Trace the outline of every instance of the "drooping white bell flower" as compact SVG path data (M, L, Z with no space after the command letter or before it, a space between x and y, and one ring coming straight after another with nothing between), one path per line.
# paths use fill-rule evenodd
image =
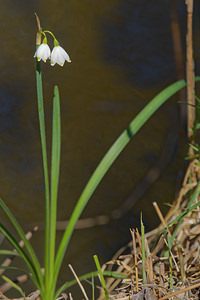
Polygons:
M47 43L47 38L45 37L42 44L39 46L35 53L34 57L37 57L37 60L40 61L42 59L45 63L48 58L50 59L51 53L51 51Z
M60 46L59 45L58 41L55 38L54 40L54 47L51 54L51 66L54 66L56 63L60 65L61 66L63 66L65 61L65 60L69 62L71 62L71 60L69 56L65 50Z

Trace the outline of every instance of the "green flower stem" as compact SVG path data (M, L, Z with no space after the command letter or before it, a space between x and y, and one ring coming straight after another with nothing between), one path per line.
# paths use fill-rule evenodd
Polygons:
M45 190L45 244L44 255L45 277L45 283L46 289L48 284L49 268L49 242L50 230L49 232L50 224L50 205L49 184L49 177L48 172L47 153L46 143L45 124L44 109L43 98L42 81L41 62L40 62L36 60L36 76L37 92L38 106L39 122L40 128L41 142L42 148L43 168L44 172Z
M42 34L49 33L54 39L54 46L59 46L59 43L52 32L47 30L41 32L44 33Z
M43 42L43 44L47 44L47 38L45 33L43 32L44 37Z

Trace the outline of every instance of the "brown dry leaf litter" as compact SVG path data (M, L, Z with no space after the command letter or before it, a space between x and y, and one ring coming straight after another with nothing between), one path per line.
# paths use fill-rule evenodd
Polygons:
M117 279L107 279L107 287L110 295L110 299L127 300L157 300L172 299L177 300L200 299L200 207L198 206L184 216L178 229L170 250L168 243L170 238L177 228L177 222L168 229L168 240L167 235L167 229L161 235L160 232L178 216L185 211L191 200L200 178L200 164L197 159L190 163L188 168L181 188L178 197L174 202L165 218L163 216L156 202L153 204L160 219L161 223L158 227L145 235L145 245L146 257L145 261L147 281L144 285L142 278L142 264L141 237L138 230L131 230L132 240L127 246L120 249L113 259L103 266L103 270L115 270L128 275L128 279L123 280ZM191 206L200 201L199 190L197 195ZM98 300L105 299L103 290ZM170 258L172 262L170 271ZM128 249L129 255L124 255L126 254Z

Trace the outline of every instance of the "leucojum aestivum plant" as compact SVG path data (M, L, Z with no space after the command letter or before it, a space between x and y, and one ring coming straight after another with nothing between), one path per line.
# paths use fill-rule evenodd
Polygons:
M47 30L42 31L37 15L38 30L36 42L36 51L34 56L36 57L36 79L38 108L39 122L43 163L45 194L45 221L44 244L44 261L41 266L37 256L29 241L27 240L24 232L11 211L3 200L0 198L0 206L8 218L14 229L17 235L24 243L24 249L20 246L15 236L8 231L6 227L0 221L0 230L16 251L0 250L0 254L5 255L16 255L22 258L27 268L24 270L19 269L28 275L34 284L42 300L54 300L58 298L64 290L76 282L77 280L67 281L58 287L58 277L63 260L72 234L76 223L86 205L104 176L113 163L132 138L147 121L158 108L177 92L186 86L185 80L181 80L168 86L150 101L146 106L131 122L128 126L117 139L105 155L97 167L84 189L73 211L60 243L57 248L56 252L56 231L57 209L57 202L60 162L61 138L61 120L59 91L58 86L54 86L52 129L52 137L51 162L50 179L48 170L45 125L45 117L43 101L42 74L41 67L42 61L46 62L49 58L52 66L56 64L63 66L65 61L71 62L68 54L59 44L53 33ZM54 47L52 53L47 43L47 34L54 38ZM106 271L100 275L125 278L125 275ZM91 278L98 275L98 271L80 276L80 280ZM6 280L10 282L20 292L24 295L21 289L6 277L1 276ZM18 269L16 267L11 267L0 266L1 269ZM108 293L105 286L104 287L106 298L108 298ZM43 42L40 41L43 36ZM44 266L44 272L41 270ZM199 76L196 80L200 80Z

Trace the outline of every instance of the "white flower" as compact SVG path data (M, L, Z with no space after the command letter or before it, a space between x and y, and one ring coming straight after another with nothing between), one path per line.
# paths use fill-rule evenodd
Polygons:
M48 58L50 58L51 54L51 52L49 46L47 45L48 44L43 42L38 48L35 53L34 57L37 57L37 60L40 61L42 59L45 63Z
M52 51L51 58L51 64L53 67L56 63L60 65L61 66L63 66L65 61L65 60L69 62L71 62L70 58L66 51L60 46L59 45L55 45L55 46Z

